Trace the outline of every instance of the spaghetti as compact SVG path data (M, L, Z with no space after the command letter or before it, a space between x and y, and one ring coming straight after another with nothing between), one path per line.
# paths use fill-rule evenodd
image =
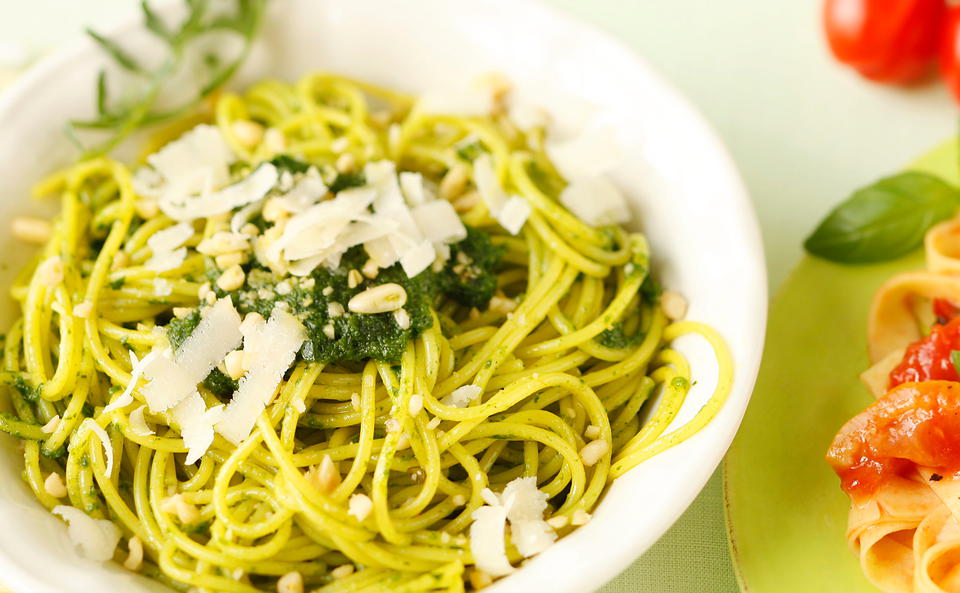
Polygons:
M290 212L270 212L272 197L179 223L143 193L138 174L105 156L80 162L39 184L37 195L60 194L63 207L41 252L11 288L22 312L5 337L1 377L11 412L0 415L0 429L22 440L26 481L45 508L70 505L117 526L123 543L113 558L176 589L233 593L310 590L326 593L457 591L484 586L491 576L476 568L469 533L478 511L519 478L529 478L542 494L550 541L586 521L610 480L697 432L715 415L730 391L733 365L719 335L703 324L668 319L649 272L646 240L617 226L592 227L571 214L557 199L565 184L544 153L544 129L520 133L500 110L482 118L430 114L411 97L338 76L314 73L292 85L266 80L242 95L224 94L203 114L175 126L148 144L144 154L151 155L198 124L211 121L233 155L229 181L249 187L267 162L295 177L318 176L329 190L326 201L367 191L360 164L390 161L401 171L418 173L458 214L478 247L468 254L464 242L437 247L439 263L408 279L399 263L377 270L357 248L343 255L342 266L320 265L304 275L278 271L253 244L290 220ZM217 310L262 323L243 343L268 332L279 308L304 326L274 392L257 394L264 408L247 434L226 438L220 428L194 464L187 412L154 407L147 390L165 382L150 366L160 352L175 353ZM691 385L691 367L669 343L687 333L707 338L720 361L717 391L692 420L669 432ZM253 374L240 348L228 352L197 388L199 411L230 413ZM480 195L488 183L480 163L489 163L496 183L521 198L530 216L516 235ZM360 293L384 285L403 289L404 309L364 310ZM229 253L210 248L221 234L246 234L249 242ZM513 564L524 556L515 541L505 551Z

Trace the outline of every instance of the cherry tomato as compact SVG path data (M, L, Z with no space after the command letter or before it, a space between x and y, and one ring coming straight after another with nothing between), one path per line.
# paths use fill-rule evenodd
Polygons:
M906 475L917 466L931 467L950 474L960 468L960 383L947 381L930 381L919 383L907 383L895 388L845 424L837 434L826 455L827 460L841 479L842 489L855 498L872 493L888 479L897 475Z
M955 318L944 325L940 324L933 325L930 332L927 336L908 346L900 364L890 372L890 388L908 382L934 380L960 381L957 371L951 359L951 351L960 350L960 318ZM940 315L935 304L935 312Z
M838 60L851 66L866 78L879 82L903 84L917 81L927 73L939 50L946 9L945 0L826 0L824 7L824 23L830 48Z
M948 9L942 37L940 56L940 71L943 78L955 97L960 101L960 6L952 6Z

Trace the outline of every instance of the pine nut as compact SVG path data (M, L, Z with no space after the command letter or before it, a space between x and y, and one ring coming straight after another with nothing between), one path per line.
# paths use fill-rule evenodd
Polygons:
M609 450L609 443L603 439L598 439L590 442L583 447L580 452L580 456L585 466L594 466Z
M240 288L245 283L245 273L239 264L225 270L217 280L217 286L224 291L232 291Z
M352 289L358 286L363 282L363 278L360 273L360 272L355 269L351 269L348 273L348 288Z
M590 521L592 517L589 513L582 509L579 509L574 512L571 520L571 524L575 526L580 526L584 525Z
M302 576L299 572L293 571L282 576L277 582L277 593L304 593L304 584Z
M342 579L347 577L354 573L355 567L351 564L344 564L333 569L330 574L336 580Z
M41 283L51 287L59 285L64 280L64 268L63 263L59 256L53 256L43 261L37 268L36 273Z
M363 314L374 314L394 311L403 307L407 300L407 294L404 288L398 284L388 283L370 288L354 296L348 303L348 308L351 312Z
M685 317L688 309L688 303L685 297L679 293L672 291L665 291L661 296L661 307L665 315L672 320L678 320Z
M329 455L324 455L319 465L311 468L307 473L307 479L317 490L323 493L331 493L341 482L341 477L338 469L335 463Z
M44 489L47 494L55 498L63 498L68 494L64 483L59 473L53 472L48 476L44 482Z
M595 425L588 425L584 431L584 435L587 439L594 440L600 437L601 433L601 428Z
M546 522L549 526L555 530L560 529L568 525L569 521L568 517L564 515L558 515L546 520Z
M348 503L348 514L354 516L358 521L362 522L368 517L369 517L373 509L373 504L371 499L365 494L361 493L357 493L350 496Z
M408 403L408 410L411 416L416 416L423 408L423 394L416 393L411 395L411 397Z
M261 124L248 120L236 120L231 127L233 133L239 143L246 148L251 148L260 143L263 139L265 131Z
M46 243L52 235L52 224L48 220L32 217L15 217L12 222L11 226L14 237L25 242L42 245Z
M232 379L237 380L241 378L246 370L244 365L245 359L245 353L241 350L234 350L225 356L224 363L228 376Z
M409 314L406 310L401 308L397 310L393 313L395 321L400 328L405 330L409 329L411 322Z
M468 174L467 170L463 165L457 164L446 173L443 178L438 189L439 197L448 201L461 195L465 189L468 181Z
M213 256L217 256L247 249L249 245L249 240L247 236L239 233L225 232L217 232L212 236L202 241L197 247L197 251L203 254Z
M142 542L138 536L132 536L128 541L128 555L123 564L124 567L132 571L137 571L141 568L144 555L143 545Z

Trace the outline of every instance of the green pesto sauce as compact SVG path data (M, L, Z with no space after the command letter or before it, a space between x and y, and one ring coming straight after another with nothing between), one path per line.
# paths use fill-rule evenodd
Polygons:
M318 362L375 360L389 362L398 362L409 339L415 338L432 325L432 306L441 294L468 307L485 308L496 289L496 273L505 249L493 244L488 234L468 227L468 238L451 246L451 258L439 273L429 269L409 279L399 264L380 270L375 279L366 278L356 287L350 288L348 278L350 270L361 270L368 257L361 246L350 249L343 257L337 269L317 268L309 278L279 277L254 261L244 266L247 277L244 287L228 293L216 288L218 298L230 294L235 307L243 315L255 311L267 319L278 304L302 321L307 331L307 338L299 354L299 359ZM411 323L405 330L398 325L392 313L370 314L352 314L346 309L353 296L369 288L386 283L402 285L408 295L405 308ZM199 310L183 318L171 320L166 329L172 346L176 351L201 321ZM215 369L203 382L211 392L222 396L235 390L237 383ZM338 316L330 316L330 303L339 303L346 312ZM207 269L213 287L220 272L211 264ZM328 324L334 327L334 338L330 339L323 330Z

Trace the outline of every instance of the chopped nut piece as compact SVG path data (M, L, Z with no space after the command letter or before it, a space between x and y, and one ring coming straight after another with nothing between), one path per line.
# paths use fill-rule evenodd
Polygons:
M262 215L263 219L269 222L277 222L287 217L288 213L284 208L280 200L275 198L271 198L266 201L262 210Z
M193 309L186 307L174 307L172 312L175 317L179 319L184 318L188 316L192 313Z
M493 296L489 303L489 310L502 313L509 313L515 310L518 306L515 300L502 296Z
M399 432L402 427L400 423L396 418L390 418L385 421L385 428L387 432Z
M368 517L369 517L373 509L373 504L371 499L365 494L361 493L357 493L350 496L348 503L348 514L354 516L357 520L362 522Z
M178 493L161 500L160 507L161 512L168 514L176 514L181 524L192 524L200 517L200 513L196 506L186 501L182 494Z
M286 140L284 134L279 129L271 127L265 131L263 141L269 151L273 153L282 153L286 148Z
M357 165L355 157L350 153L343 153L337 160L335 165L337 170L343 173L348 173L354 171Z
M394 319L398 326L402 329L409 329L411 324L410 316L406 310L401 308L393 312Z
M334 291L333 287L329 286L327 286L321 291L323 296L330 296Z
M12 222L12 232L15 238L25 242L42 245L48 241L52 235L52 225L50 221L44 219L32 217L15 217Z
M223 270L230 268L236 265L240 265L246 263L248 260L247 252L239 251L228 253L227 254L219 255L214 258L217 267Z
M351 564L344 564L333 569L330 574L333 578L337 580L345 578L350 575L354 573L355 567Z
M44 489L47 494L58 499L67 496L67 489L59 473L55 472L49 474L44 483Z
M140 217L146 220L156 217L159 213L159 206L155 200L145 198L136 201L134 205L135 209Z
M609 443L603 439L598 439L588 443L580 450L580 456L585 466L594 466L609 450Z
M349 139L345 137L341 137L334 140L331 144L331 150L335 153L339 154L342 153L348 149L350 144Z
M439 198L449 201L461 195L463 192L469 179L466 167L458 163L452 167L444 176L438 189Z
M341 303L334 301L328 303L327 312L329 317L334 318L342 316L345 312L343 305Z
M329 323L323 326L322 331L328 339L332 340L336 338L336 334L335 327Z
M412 394L408 403L408 410L411 416L416 416L423 408L423 395L419 393Z
M395 311L403 307L407 300L407 295L405 290L400 284L388 283L370 288L352 297L348 304L348 308L351 312L363 314L371 314Z
M679 293L672 291L664 291L661 296L661 306L665 315L672 320L676 320L683 319L686 315L688 307L688 303L685 297Z
M600 437L601 433L601 428L595 425L588 425L584 431L584 435L587 439L594 440Z
M41 283L51 287L59 285L64 280L64 266L62 261L59 256L53 256L43 261L37 268L36 273Z
M364 276L370 279L374 279L378 276L379 272L379 267L376 262L372 259L368 259L363 266L361 271Z
M135 535L128 540L128 556L122 565L129 570L136 572L141 568L144 555L143 544L139 537Z
M277 593L304 593L304 584L302 576L299 572L293 571L282 576L277 582Z
M456 506L463 506L466 504L467 500L465 496L461 494L456 494L451 498L451 502Z
M263 140L265 132L264 127L259 123L248 120L237 120L231 125L231 130L239 143L246 148L253 148Z
M93 310L93 303L88 301L84 301L74 306L72 313L73 313L73 316L84 319L89 318L89 317Z
M245 283L245 273L239 264L225 270L217 280L217 285L221 290L228 291L232 291L240 288Z
M492 576L483 571L478 569L474 569L470 573L469 577L470 583L474 590L478 590L490 586L493 582Z
M319 465L311 467L305 475L306 479L319 491L323 493L331 493L341 482L341 477L338 469L335 463L329 455L324 455Z
M545 521L549 526L555 530L560 529L566 526L569 522L568 516L563 515L559 515L552 517Z
M212 288L209 282L204 282L198 289L198 298L201 300L205 300L207 295L211 292Z
M224 361L224 365L226 369L226 374L232 379L237 380L241 378L246 370L245 365L245 353L241 350L234 350L226 355Z
M348 287L352 289L360 285L364 281L359 271L355 269L351 269L348 274Z
M573 514L571 520L571 524L575 526L580 526L584 525L590 521L592 517L589 513L582 509L577 509Z

